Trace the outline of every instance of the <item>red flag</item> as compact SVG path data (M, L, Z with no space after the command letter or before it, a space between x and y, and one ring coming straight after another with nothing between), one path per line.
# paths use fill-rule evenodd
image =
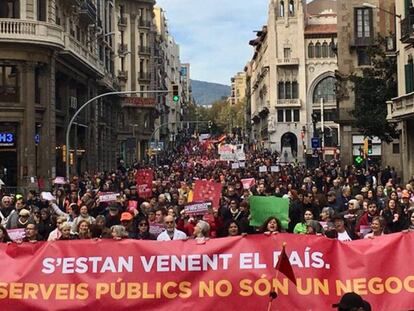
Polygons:
M285 250L285 245L283 245L282 251L280 255L279 256L275 269L282 273L291 281L296 285L296 279L291 265L288 257Z

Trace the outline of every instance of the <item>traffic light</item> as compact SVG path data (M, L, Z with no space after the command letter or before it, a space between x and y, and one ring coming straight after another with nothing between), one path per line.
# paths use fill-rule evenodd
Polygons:
M174 84L172 87L173 94L172 95L173 102L177 103L177 101L178 103L180 98L179 94L179 90L178 85Z
M365 158L368 154L369 140L368 138L364 138L363 150L363 154Z
M213 123L211 122L213 121L208 121L208 128L211 129Z
M66 162L66 158L67 154L66 155L67 150L66 145L63 145L62 148L62 161L65 162Z
M373 150L372 141L371 139L368 139L368 144L367 153L368 155L372 155Z

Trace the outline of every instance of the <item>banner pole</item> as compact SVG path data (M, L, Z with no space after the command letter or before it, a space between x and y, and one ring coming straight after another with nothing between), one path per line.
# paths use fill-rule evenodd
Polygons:
M277 294L275 290L274 290L269 293L269 300L267 308L267 311L271 311L273 301L277 298ZM279 270L276 270L275 279L277 279L279 274Z

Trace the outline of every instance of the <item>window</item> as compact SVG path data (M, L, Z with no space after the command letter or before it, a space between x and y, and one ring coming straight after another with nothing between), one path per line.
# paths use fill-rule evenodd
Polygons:
M357 52L358 62L358 66L367 66L371 65L371 58L365 50L358 50Z
M40 68L36 67L35 70L35 103L40 104L41 102L41 95L40 78L41 80Z
M47 0L37 0L37 19L40 21L46 21L47 13Z
M292 122L292 110L290 109L286 109L285 112L285 121L288 122Z
M411 58L409 58L408 62L405 66L405 82L406 92L407 94L413 92L414 90L414 66L413 59Z
M323 98L325 103L326 102L335 102L336 100L335 85L335 78L331 77L327 77L325 78L319 82L315 88L313 95L313 103L320 103L321 99Z
M298 109L294 109L293 112L293 121L295 122L299 122L300 120L299 114L299 110Z
M315 46L315 57L317 58L321 58L321 45L318 41Z
M355 11L355 34L357 39L366 38L370 38L373 36L372 23L372 9L370 8L356 8Z
M393 154L399 154L400 152L400 144L398 143L393 143L392 150L393 148Z
M314 58L315 56L314 44L311 42L308 46L308 58Z
M18 75L17 66L12 66L0 65L0 101L9 102L18 102L19 100Z
M284 9L285 11L284 1L282 1L284 0L280 1L279 10L279 15L280 17L284 17Z
M285 97L285 86L284 82L279 82L278 85L278 99L284 99Z
M295 13L294 0L290 0L289 3L289 16L294 16Z
M291 49L289 48L284 48L284 58L286 59L290 59L291 57Z
M335 44L332 40L329 45L329 57L334 58L335 56L335 48L336 50Z
M3 0L1 1L0 2L0 18L20 18L19 0Z
M325 41L322 45L322 56L323 58L327 58L329 54L328 47L327 41L326 43Z
M280 122L284 122L284 110L282 109L278 109L277 112L277 121Z
M292 97L292 86L291 82L287 81L289 82L285 82L285 96L286 94L285 98L287 99L291 99Z
M298 85L297 81L293 81L292 84L292 99L297 99L299 97L298 94Z

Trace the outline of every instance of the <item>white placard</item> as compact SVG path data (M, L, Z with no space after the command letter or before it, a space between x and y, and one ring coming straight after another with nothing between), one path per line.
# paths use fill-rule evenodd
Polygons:
M104 193L99 195L99 199L100 203L105 202L116 202L119 194L117 193Z
M41 197L43 200L50 201L54 201L57 199L51 194L53 193L47 192L41 192Z
M23 228L20 228L16 229L8 229L7 232L9 236L12 241L20 241L24 239L25 237L25 229Z
M239 167L241 168L245 168L245 162L239 162Z
M272 171L270 172L279 172L279 166L271 166L270 170Z
M259 168L259 172L262 173L263 172L267 172L267 166L260 166Z
M232 163L231 168L234 169L239 169L240 167L239 163Z

